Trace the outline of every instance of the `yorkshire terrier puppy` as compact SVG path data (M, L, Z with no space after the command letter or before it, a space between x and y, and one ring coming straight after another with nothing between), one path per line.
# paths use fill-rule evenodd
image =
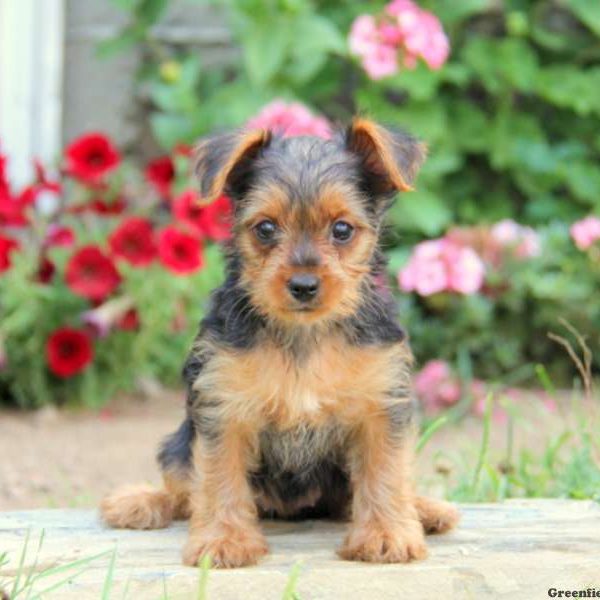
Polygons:
M423 533L443 533L458 523L458 513L452 505L415 495L412 472L416 430L411 379L412 356L405 333L397 323L392 299L382 283L385 263L379 244L384 214L398 191L408 191L424 156L424 147L408 135L389 131L368 120L357 117L348 129L327 140L309 137L282 138L265 131L238 132L210 138L199 145L196 168L202 197L209 201L226 192L235 205L235 223L225 282L215 293L183 371L188 391L186 417L179 429L164 441L158 456L165 482L161 490L138 486L119 490L102 501L101 514L110 526L140 529L165 528L173 519L190 518L189 538L183 553L184 564L194 565L208 553L216 567L237 567L253 564L269 550L259 525L259 517L302 518L349 518L349 530L338 555L345 559L391 563L425 558L427 551Z

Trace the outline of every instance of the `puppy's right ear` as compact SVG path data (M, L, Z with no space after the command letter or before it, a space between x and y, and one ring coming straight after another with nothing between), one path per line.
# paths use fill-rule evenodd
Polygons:
M201 141L196 149L196 157L195 172L199 181L202 203L210 203L224 193L236 199L244 195L250 186L252 173L252 164L262 150L268 146L271 140L271 132L264 130L255 131L239 131L213 136Z

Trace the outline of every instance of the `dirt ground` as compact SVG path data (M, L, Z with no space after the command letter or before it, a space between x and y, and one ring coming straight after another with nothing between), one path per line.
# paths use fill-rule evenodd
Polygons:
M64 507L93 507L111 489L121 484L145 482L158 483L160 479L155 460L156 449L161 439L177 427L183 415L184 392L161 391L150 398L129 397L118 399L101 411L80 411L59 410L49 407L36 412L0 411L0 510ZM434 495L444 495L436 473L448 464L447 456L457 456L474 463L481 437L481 420L477 418L463 420L458 426L448 426L437 432L420 458L417 467L421 488ZM537 418L528 418L522 436L529 446L539 433L556 427L558 415L545 414L543 428ZM493 435L497 449L504 446L505 427L498 425Z
M134 398L119 399L101 411L60 411L50 407L30 413L0 411L0 510L59 507L93 507L103 495L119 484L139 482L159 482L159 475L155 460L156 448L162 438L176 428L183 415L184 393L164 391L159 398L146 399Z

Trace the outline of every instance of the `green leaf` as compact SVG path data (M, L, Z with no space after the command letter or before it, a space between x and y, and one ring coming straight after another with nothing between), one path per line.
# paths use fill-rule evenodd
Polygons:
M111 4L115 5L118 8L122 10L129 11L133 11L141 0L109 0Z
M494 6L493 0L462 0L453 2L446 0L436 0L429 3L428 7L444 24L451 24L462 21L475 14L486 11Z
M425 190L417 190L410 193L402 194L390 212L390 219L395 226L402 230L414 230L429 236L438 235L451 222L452 213L442 198Z
M108 58L124 52L132 48L143 40L145 34L145 30L136 25L125 28L121 33L114 37L109 38L98 43L96 47L96 53L99 58Z
M600 36L600 3L596 0L566 0L566 4L577 17L582 22L593 31L596 35Z
M168 0L141 0L136 9L136 14L140 23L147 27L156 23L163 15L169 3Z
M449 112L448 116L450 125L453 133L453 139L457 146L471 152L485 152L489 146L489 120L486 114L473 103L462 100L457 100L448 107Z
M244 60L249 79L257 87L265 85L272 79L281 67L286 59L290 40L287 20L279 19L272 19L263 21L249 23L242 40L244 48Z
M174 114L156 113L150 117L150 123L152 131L159 144L166 150L171 150L178 142L193 142L199 134L198 132L202 130L202 126L196 122L194 125L190 117Z
M419 63L417 67L413 70L402 70L396 75L386 80L386 84L393 88L405 91L416 100L428 100L434 97L437 91L441 78L440 71L436 71L429 69L424 63Z
M536 77L535 88L538 94L548 101L561 107L569 108L581 115L586 115L593 111L600 114L600 95L598 91L600 84L600 69L576 70L569 64L556 64L539 72Z
M578 162L565 165L565 174L568 186L574 195L590 204L591 206L600 207L600 171L596 163L588 162Z
M538 58L532 47L525 40L518 38L511 38L500 40L478 37L468 41L463 50L462 58L481 79L484 86L492 93L497 94L509 84L519 90L528 91L532 88L538 68Z
M325 64L330 53L345 54L346 50L346 44L344 38L331 21L319 15L311 14L295 20L291 29L294 35L291 45L291 60L286 70L286 74L297 84L302 84L308 81L318 73Z

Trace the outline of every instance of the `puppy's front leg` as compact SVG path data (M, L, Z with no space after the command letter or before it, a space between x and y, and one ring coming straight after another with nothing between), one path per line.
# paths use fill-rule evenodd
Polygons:
M415 435L411 417L411 400L396 399L385 411L367 417L356 428L353 442L350 467L353 490L352 520L349 532L339 553L344 559L386 563L405 562L426 558L427 554L423 529L416 510L412 478L412 469Z
M184 564L195 566L204 555L210 555L213 566L231 568L254 564L268 551L267 543L259 528L256 505L247 477L247 473L256 451L256 436L246 427L240 424L225 424L218 427L219 431L198 436L194 450L194 463L196 479L192 486L190 499L191 511L189 538L183 553Z

